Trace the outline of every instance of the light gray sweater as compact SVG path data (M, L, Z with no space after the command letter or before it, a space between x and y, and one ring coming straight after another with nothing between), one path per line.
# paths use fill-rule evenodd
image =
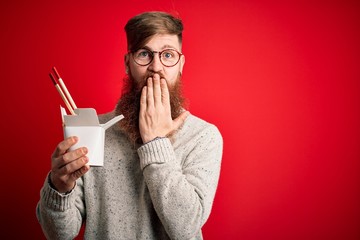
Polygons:
M201 228L208 218L211 210L219 178L223 143L221 135L216 127L190 114L182 127L176 134L173 141L167 138L157 139L146 144L137 149L132 148L128 140L116 125L106 131L105 142L104 167L93 167L82 178L78 179L76 186L69 194L61 194L51 188L46 180L40 194L40 200L37 207L37 216L44 233L48 239L72 239L77 236L83 222L86 224L85 231L85 239L202 239ZM101 122L105 122L114 117L114 112L98 116Z

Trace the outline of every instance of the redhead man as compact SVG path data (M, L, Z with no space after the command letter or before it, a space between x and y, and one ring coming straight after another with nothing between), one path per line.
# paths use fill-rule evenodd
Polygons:
M72 239L77 236L83 223L85 223L85 239L202 239L201 229L210 214L218 182L221 164L223 141L220 133L214 125L196 117L185 110L183 97L181 93L181 77L186 58L182 53L182 37L183 25L181 20L167 13L161 12L145 12L130 19L125 27L128 45L128 52L125 56L126 75L122 95L114 111L99 116L100 122L105 122L117 115L123 114L125 118L116 125L106 131L103 167L92 167L88 165L87 149L83 146L70 152L69 148L79 140L76 136L67 138L59 143L52 154L52 168L41 190L40 199L37 208L37 217L47 239Z

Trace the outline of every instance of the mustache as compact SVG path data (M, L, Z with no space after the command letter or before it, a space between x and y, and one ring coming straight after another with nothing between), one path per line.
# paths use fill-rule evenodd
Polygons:
M150 77L152 77L156 74L158 74L160 76L160 80L161 78L165 78L165 77L162 72L147 72L144 78L144 80L146 80Z
M147 85L147 79L154 76L156 74L158 74L160 76L160 80L162 78L166 79L163 73L159 72L147 72L144 77L143 80L144 81L138 82L136 83L136 87L137 91L141 91L143 87Z

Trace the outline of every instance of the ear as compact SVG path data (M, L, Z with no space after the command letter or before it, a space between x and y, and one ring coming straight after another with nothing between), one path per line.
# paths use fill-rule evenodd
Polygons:
M128 74L129 68L129 64L130 58L129 53L124 56L124 60L125 70L126 74Z
M183 55L181 55L180 60L180 69L179 70L182 75L183 68L185 63L185 56Z

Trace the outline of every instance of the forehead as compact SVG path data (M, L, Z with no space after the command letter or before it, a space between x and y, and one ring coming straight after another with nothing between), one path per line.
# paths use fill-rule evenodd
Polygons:
M149 41L146 43L144 47L146 47L152 50L159 51L168 48L173 48L179 51L181 50L181 46L177 35L165 34L157 34L151 37L150 37Z

